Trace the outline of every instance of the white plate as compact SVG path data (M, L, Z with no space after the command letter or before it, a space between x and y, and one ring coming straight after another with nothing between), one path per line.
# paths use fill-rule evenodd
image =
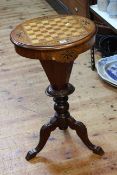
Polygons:
M112 85L116 87L117 87L117 55L113 55L115 56L106 57L99 60L96 64L97 71L99 75L103 80Z

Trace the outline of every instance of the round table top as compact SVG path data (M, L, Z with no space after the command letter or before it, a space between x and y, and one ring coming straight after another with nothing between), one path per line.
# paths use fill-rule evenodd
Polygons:
M48 49L52 49L65 48L70 46L71 45L77 45L83 42L81 41L87 39L87 38L91 38L95 33L96 31L94 23L90 20L86 18L76 15L75 16L71 15L59 15L57 16L40 17L25 21L25 22L19 25L12 31L10 36L11 40L15 45L26 48L31 48L39 50Z

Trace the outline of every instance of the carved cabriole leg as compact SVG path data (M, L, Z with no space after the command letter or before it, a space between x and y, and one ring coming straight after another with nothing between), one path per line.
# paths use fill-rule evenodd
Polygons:
M28 152L26 156L26 160L30 160L36 156L37 154L38 153L42 150L46 143L49 137L51 132L56 129L57 125L58 122L56 117L53 117L48 124L43 125L40 131L40 139L39 143L36 148Z
M68 119L68 124L70 128L76 130L77 135L78 135L85 145L96 154L101 155L105 154L104 153L103 149L102 148L91 143L88 137L87 129L85 125L81 122L75 120L75 119L71 117L69 118Z

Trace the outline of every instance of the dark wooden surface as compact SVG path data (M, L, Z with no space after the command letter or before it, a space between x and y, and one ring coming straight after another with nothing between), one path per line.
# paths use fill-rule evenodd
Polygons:
M87 0L81 0L83 1L79 0L71 0L73 1L69 0L47 0L47 1L57 12L61 14L61 13L74 14L80 15L82 16L86 16L84 17L88 16L89 13L88 12L89 8L88 10L88 5L89 1ZM54 2L54 6L53 4Z
M60 14L75 14L87 17L89 17L89 6L93 4L97 3L97 0L45 0Z
M50 61L41 61L42 67L43 67L46 74L48 78L50 83L55 90L60 90L64 89L67 85L68 84L71 72L72 71L73 61L69 63L62 63L54 61L48 60Z
M77 121L70 115L69 110L68 95L69 95L74 92L74 87L70 84L68 82L64 88L65 89L55 90L50 84L50 88L48 88L47 93L52 96L55 103L54 106L55 113L54 115L47 124L43 125L40 131L40 139L38 144L35 149L33 149L27 153L26 158L26 160L30 160L32 159L42 150L46 143L52 131L54 131L57 127L61 130L65 130L69 127L74 130L75 130L77 134L86 146L96 154L100 155L100 156L104 155L104 153L103 149L99 146L94 145L89 139L88 136L87 128L86 127L82 122L78 121ZM66 70L68 71L67 72L70 76L71 71ZM64 74L64 70L62 73ZM48 66L48 62L47 65L45 66ZM63 65L65 64L64 62ZM52 94L53 92L53 96ZM62 80L62 77L61 78ZM52 90L49 90L50 89ZM55 92L56 91L56 94ZM65 94L67 95L64 95Z

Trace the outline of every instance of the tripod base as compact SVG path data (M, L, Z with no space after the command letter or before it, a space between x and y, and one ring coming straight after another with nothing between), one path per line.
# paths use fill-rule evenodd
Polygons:
M66 89L66 92L64 89L63 93L59 91L58 93L53 90L52 87L49 86L46 91L49 95L54 97L55 105L54 103L55 114L47 124L43 125L40 131L40 139L39 143L36 148L28 152L26 156L26 160L30 160L33 158L42 150L46 143L52 131L54 131L58 126L60 130L65 130L69 127L74 130L75 130L77 134L86 146L96 154L101 155L105 154L102 148L91 143L91 141L89 140L86 126L81 122L80 121L76 121L72 116L71 118L69 111L68 112L69 107L69 103L67 102L68 98L67 94L68 95L71 94L74 90L73 86L70 83Z

